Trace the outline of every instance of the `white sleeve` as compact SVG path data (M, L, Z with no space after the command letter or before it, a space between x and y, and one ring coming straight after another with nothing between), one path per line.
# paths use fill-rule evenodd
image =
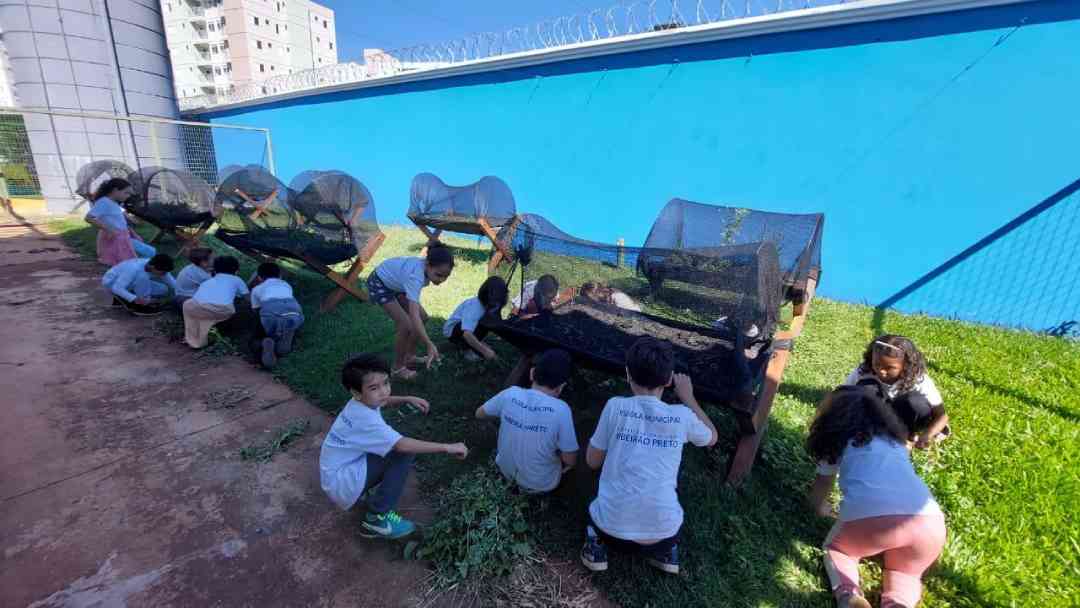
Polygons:
M174 293L174 295L177 290L177 285L175 277L173 276L171 272L166 272L163 276L164 282L171 288Z
M687 431L687 437L690 442L696 446L701 447L708 445L712 438L712 431L697 415L694 411L687 408L690 419Z
M611 419L615 408L612 404L612 400L609 400L604 408L595 430L589 442L590 446L599 450L606 451L609 449L612 432L613 431Z
M382 424L370 429L371 432L362 433L358 438L358 442L363 451L373 453L381 457L385 457L388 453L392 451L397 442L404 437L384 422Z
M564 404L560 416L558 434L558 445L560 451L566 453L579 451L580 447L577 438L571 412L569 406Z
M924 375L920 381L915 385L915 391L921 393L927 400L932 407L937 407L943 405L943 399L933 380L928 375Z
M250 291L245 282L237 276L233 275L237 286L237 291L240 296L249 295Z
M407 277L403 285L407 299L413 302L420 303L420 295L424 284L423 269L423 265L420 268L420 276L411 275Z
M117 275L111 286L111 290L113 294L128 302L132 302L137 299L137 295L129 290L130 285L134 282L135 275L138 270L126 265Z
M259 288L263 285L260 285L251 290L251 308L256 309L260 308L261 304L261 296L262 290Z
M842 384L842 385L847 386L852 386L857 385L861 375L860 369L861 364L851 371Z
M471 303L462 310L460 321L462 331L466 331L475 333L477 327L484 313L483 307L477 301L475 305Z
M497 417L501 416L503 398L509 389L506 389L498 393L483 404L483 410L488 416Z

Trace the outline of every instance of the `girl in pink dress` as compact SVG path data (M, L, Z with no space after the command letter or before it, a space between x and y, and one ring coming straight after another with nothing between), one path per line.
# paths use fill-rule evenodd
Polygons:
M97 251L99 261L111 267L121 262L135 257L150 258L156 254L156 249L145 243L130 227L121 205L132 195L131 183L121 178L112 178L102 183L95 192L93 205L84 219L90 224L98 228Z

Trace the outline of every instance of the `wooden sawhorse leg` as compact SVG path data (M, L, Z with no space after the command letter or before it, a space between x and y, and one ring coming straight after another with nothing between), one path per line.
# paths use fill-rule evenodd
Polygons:
M327 312L334 309L347 294L351 294L361 301L367 301L368 294L356 286L359 275L386 238L382 232L371 238L365 246L358 254L348 272L344 275L335 272L324 266L318 269L328 278L337 284L338 288L328 295L321 306L321 312Z

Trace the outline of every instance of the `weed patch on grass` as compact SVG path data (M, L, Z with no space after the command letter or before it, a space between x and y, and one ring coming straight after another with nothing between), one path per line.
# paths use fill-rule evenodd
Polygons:
M307 418L293 420L272 432L272 436L266 440L258 442L241 449L239 453L242 460L248 461L265 462L269 461L278 453L287 451L290 444L303 435L311 424Z
M209 392L204 397L208 410L229 409L233 408L243 402L251 399L257 391L243 386L234 386L227 389Z

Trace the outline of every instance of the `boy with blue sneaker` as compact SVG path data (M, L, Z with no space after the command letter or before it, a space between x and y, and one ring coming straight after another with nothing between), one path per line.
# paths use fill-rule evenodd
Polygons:
M715 426L695 400L690 377L674 373L674 355L669 343L650 337L642 337L627 350L626 370L633 397L613 397L606 404L586 453L587 465L594 470L602 469L597 498L590 504L586 540L580 556L583 563L590 571L605 571L608 565L607 546L643 554L650 565L670 574L679 573L678 545L683 513L676 490L684 443L689 442L700 447L711 447L718 440ZM665 387L673 385L682 404L665 404L660 398Z
M341 510L350 510L366 492L367 513L361 525L361 535L370 538L396 539L409 535L415 530L415 524L397 514L394 510L403 492L415 454L445 453L463 460L469 452L464 443L447 444L426 442L401 436L385 422L380 412L381 407L412 405L425 414L429 411L429 403L420 397L391 396L389 365L375 354L362 354L347 360L342 371L342 384L353 396L335 420L324 439L320 455L321 487Z

